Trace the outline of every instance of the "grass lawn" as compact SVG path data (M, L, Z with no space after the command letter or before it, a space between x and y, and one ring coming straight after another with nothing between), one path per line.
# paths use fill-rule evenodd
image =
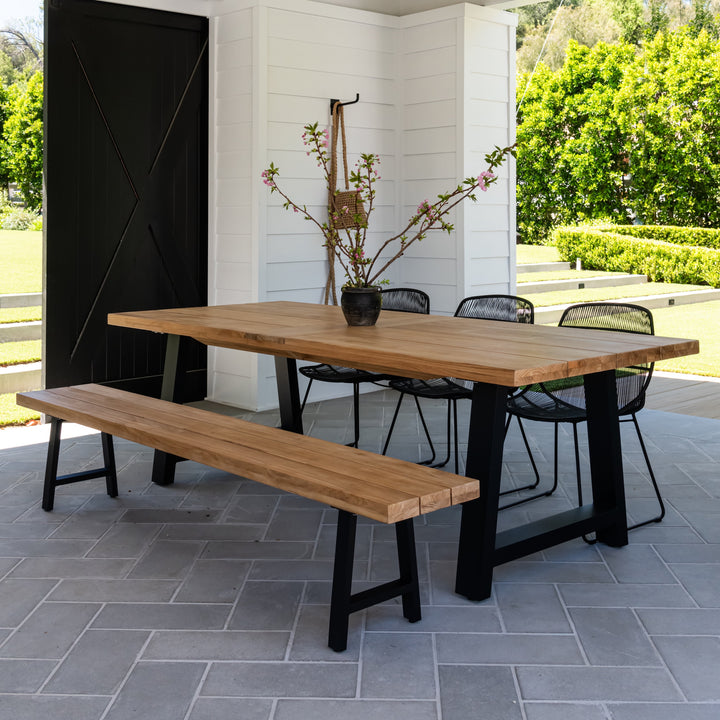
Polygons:
M516 245L517 261L518 264L526 264L552 262L557 262L561 261L558 251L554 246L528 245Z
M576 289L552 292L528 293L523 295L537 307L609 300L624 298L631 298L652 295L670 295L693 290L707 290L709 286L702 286L668 283L654 283L650 282L641 284L610 287Z
M0 343L0 366L8 366L31 362L38 362L41 358L41 340L25 341Z
M23 322L38 321L42 319L42 308L39 306L36 307L16 308L8 308L0 309L0 323L18 323Z
M2 272L0 276L0 294L40 292L42 288L42 231L8 231L0 230L0 257L2 261Z
M700 343L700 354L678 358L660 362L655 364L656 370L720 377L720 315L720 300L704 303L652 310L655 323L655 334L663 336L698 339Z
M15 392L8 394L0 394L0 427L11 425L23 425L31 421L40 419L40 414L32 410L17 406L15 402Z

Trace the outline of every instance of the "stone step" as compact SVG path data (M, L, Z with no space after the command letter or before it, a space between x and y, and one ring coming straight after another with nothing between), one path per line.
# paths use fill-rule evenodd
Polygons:
M41 388L41 362L36 362L6 367L0 367L0 394L22 392Z
M575 263L565 262L547 262L545 263L519 264L517 266L517 273L549 272L572 269L576 269Z
M31 322L13 323L4 323L0 324L0 343L35 340L40 340L42 337L42 321L29 321Z
M0 309L24 307L33 307L42 305L42 293L17 293L15 294L0 294Z
M652 310L672 306L720 300L720 289L711 288L707 290L693 291L682 293L633 297L624 299L616 298L607 302L624 302L639 305ZM556 306L535 307L535 324L553 324L559 321L567 305L554 305Z
M623 274L621 275L605 275L582 278L518 283L517 288L519 295L542 292L546 292L597 287L609 287L639 284L647 282L647 275Z

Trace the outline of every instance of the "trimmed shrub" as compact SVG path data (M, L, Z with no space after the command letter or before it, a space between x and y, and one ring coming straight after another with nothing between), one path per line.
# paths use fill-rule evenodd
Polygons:
M705 284L720 288L720 249L668 242L634 237L625 231L630 229L626 227L605 228L589 227L560 227L553 232L554 241L563 260L571 262L579 258L586 269L645 274L653 281L695 284Z

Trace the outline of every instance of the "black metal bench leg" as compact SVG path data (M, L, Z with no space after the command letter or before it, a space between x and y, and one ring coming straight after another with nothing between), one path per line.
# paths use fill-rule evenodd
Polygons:
M331 601L328 644L331 649L340 652L346 650L349 619L351 611L351 592L357 519L357 515L339 509L338 516Z
M400 571L400 582L406 586L407 590L402 594L403 614L405 618L411 622L418 622L421 618L421 610L419 590L417 562L415 547L414 525L412 518L395 523L398 559Z
M59 456L61 437L62 419L50 417L51 427L49 440L43 491L42 508L46 511L52 511L54 504L55 489L59 486L101 477L105 477L108 495L112 497L118 496L117 476L112 435L101 433L104 463L103 467L60 476L58 474Z
M106 480L106 486L107 492L110 497L118 497L117 475L113 441L112 435L102 432L101 435L101 440L103 451L104 464L107 471Z
M347 511L338 510L338 516L329 626L328 644L331 649L340 652L346 650L350 614L397 597L402 597L403 614L411 623L421 619L421 615L417 563L415 549L413 519L395 522L400 577L396 579L354 594L351 593L357 520L357 516Z
M51 428L47 455L42 504L42 509L49 512L53 509L59 457L61 429L63 420L51 417Z

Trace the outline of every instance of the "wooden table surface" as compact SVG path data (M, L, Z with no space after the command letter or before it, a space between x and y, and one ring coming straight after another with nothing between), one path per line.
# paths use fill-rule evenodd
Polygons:
M383 312L374 327L347 327L339 307L283 301L275 302L115 313L108 316L108 323L113 325L191 337L207 345L238 349L298 359L323 362L418 378L445 376L512 387L543 381L586 374L697 353L699 341L629 333L553 327L399 312Z

